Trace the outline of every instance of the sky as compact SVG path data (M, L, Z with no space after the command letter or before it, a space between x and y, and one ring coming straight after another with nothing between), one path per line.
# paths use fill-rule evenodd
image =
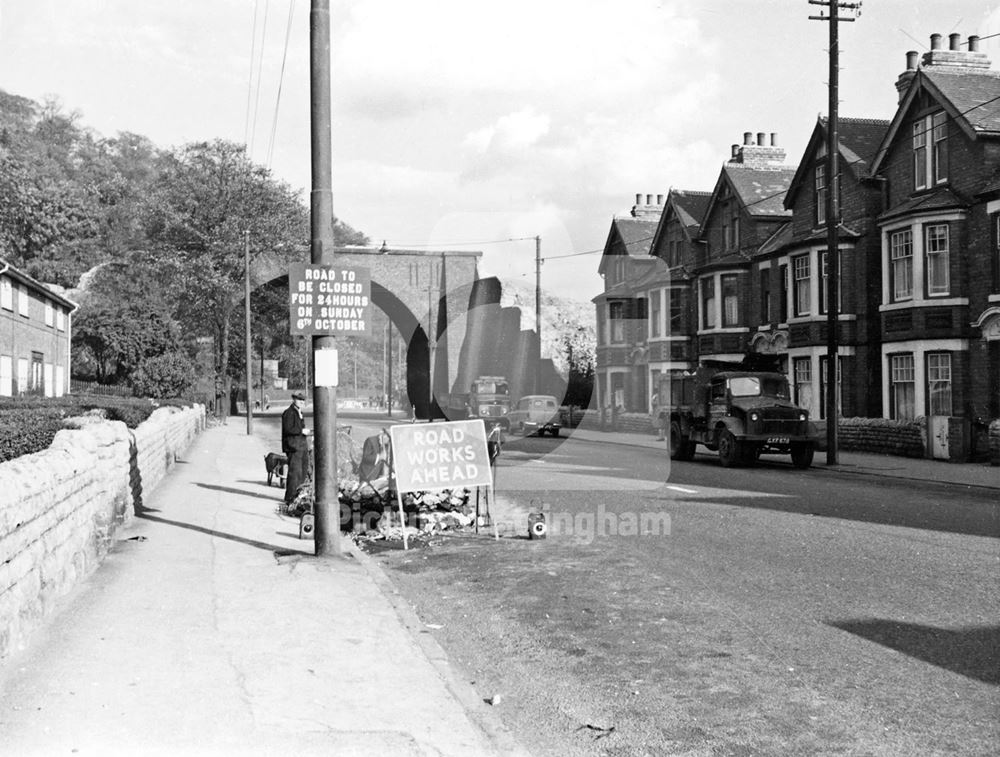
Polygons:
M776 133L789 165L797 164L818 116L828 113L828 23L808 19L823 9L807 0L478 0L331 0L333 202L335 215L381 245L426 249L483 251L480 273L534 285L536 236L541 237L543 291L586 302L604 288L596 271L613 217L628 212L638 194L665 194L671 189L710 190L743 132ZM53 96L84 125L107 137L126 131L144 135L163 148L217 137L246 144L251 157L308 198L310 184L309 1L291 0L0 0L0 89L39 101ZM927 51L931 34L1000 35L1000 2L865 0L857 21L840 24L840 115L891 119L897 100L894 84L909 50ZM1000 69L1000 37L982 40L981 47Z

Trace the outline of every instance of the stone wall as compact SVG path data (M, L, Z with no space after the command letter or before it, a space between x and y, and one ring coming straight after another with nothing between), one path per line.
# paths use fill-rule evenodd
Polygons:
M193 408L159 408L132 433L122 422L111 422L92 416L72 419L47 450L0 463L0 585L0 659L23 645L32 629L57 605L57 601L97 567L112 545L119 527L132 517L138 504L161 481L177 456L205 426L205 409L200 405Z
M923 418L911 422L890 420L881 418L841 418L838 425L838 445L841 450L850 451L868 452L918 458L926 457L926 426ZM825 428L820 438L825 450Z

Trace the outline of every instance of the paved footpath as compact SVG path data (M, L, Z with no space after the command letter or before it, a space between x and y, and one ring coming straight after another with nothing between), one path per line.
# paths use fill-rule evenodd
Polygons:
M346 557L320 560L312 556L312 542L298 540L297 521L276 514L282 490L264 485L264 442L245 433L245 421L237 417L202 434L151 497L97 572L79 587L33 639L28 649L0 663L0 753L12 755L488 755L527 754L482 701L376 566L344 540Z

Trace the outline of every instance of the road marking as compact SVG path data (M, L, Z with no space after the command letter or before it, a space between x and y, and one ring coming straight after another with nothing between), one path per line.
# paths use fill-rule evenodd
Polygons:
M666 488L676 491L689 494L694 494L698 493L698 490L690 489L678 486L672 485L667 485Z

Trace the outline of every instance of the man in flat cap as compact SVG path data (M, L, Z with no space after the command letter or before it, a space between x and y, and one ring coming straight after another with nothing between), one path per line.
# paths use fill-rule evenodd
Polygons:
M301 392L293 392L292 403L282 414L282 452L286 455L288 462L284 502L287 508L295 499L297 491L305 476L308 460L308 440L311 430L305 427L303 412L306 396Z

